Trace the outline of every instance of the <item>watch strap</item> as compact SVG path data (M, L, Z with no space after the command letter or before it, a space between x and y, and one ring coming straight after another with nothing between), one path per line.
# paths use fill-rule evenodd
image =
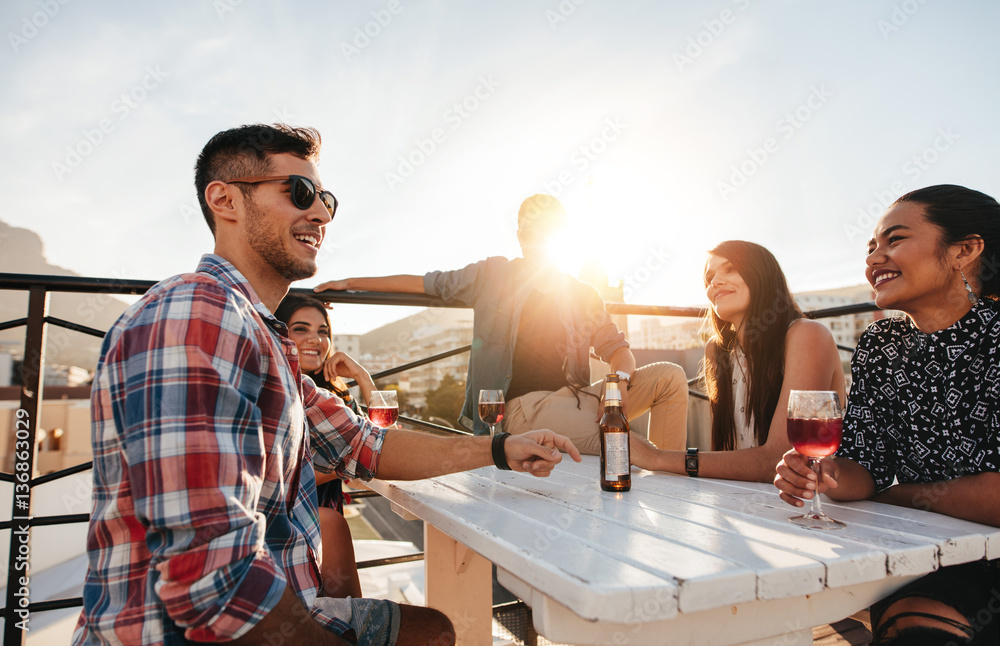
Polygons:
M512 470L507 461L505 453L505 443L510 434L506 432L500 432L493 436L491 444L491 451L495 466L501 470Z
M699 473L699 467L698 448L688 448L684 458L685 470L690 477L698 477Z

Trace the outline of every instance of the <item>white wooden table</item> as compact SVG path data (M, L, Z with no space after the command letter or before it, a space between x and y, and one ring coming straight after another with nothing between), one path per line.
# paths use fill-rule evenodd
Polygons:
M805 530L786 521L796 510L780 501L773 485L693 478L633 469L632 491L618 495L599 490L597 458L587 456L580 465L566 458L547 479L488 468L416 482L372 481L371 487L389 499L400 514L426 520L427 603L445 611L456 625L461 644L490 644L490 561L498 567L498 581L531 606L536 630L554 642L582 645L635 644L811 644L811 628L847 617L915 578L947 565L1000 556L1000 529L925 512L869 502L835 504L824 498L825 512L849 525L838 531Z

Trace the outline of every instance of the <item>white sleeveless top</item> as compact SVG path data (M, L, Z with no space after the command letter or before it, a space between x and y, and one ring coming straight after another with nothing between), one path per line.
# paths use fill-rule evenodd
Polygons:
M745 356L741 348L737 347L733 353L733 413L736 436L735 449L751 448L757 446L754 431L753 417L748 407L748 374Z

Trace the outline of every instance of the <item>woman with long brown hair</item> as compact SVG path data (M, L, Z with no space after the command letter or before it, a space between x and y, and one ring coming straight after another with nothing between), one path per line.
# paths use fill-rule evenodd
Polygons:
M712 414L712 452L657 450L645 441L632 441L632 460L634 465L647 469L718 478L770 482L774 476L774 466L791 446L786 436L786 419L789 390L833 390L844 400L844 375L839 354L830 331L820 323L806 319L794 300L778 262L768 250L756 243L736 240L721 243L710 251L704 274L706 293L711 304L706 317L710 335L705 351L704 376Z

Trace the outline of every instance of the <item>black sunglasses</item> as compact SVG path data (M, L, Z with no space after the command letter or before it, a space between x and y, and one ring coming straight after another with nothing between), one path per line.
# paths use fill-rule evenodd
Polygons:
M316 187L312 180L307 177L299 175L289 175L285 176L256 176L240 178L229 180L224 183L240 183L255 184L276 181L285 181L290 182L290 195L292 203L301 210L307 210L312 206L317 195ZM322 190L318 194L330 215L332 220L336 212L338 201L330 191Z

